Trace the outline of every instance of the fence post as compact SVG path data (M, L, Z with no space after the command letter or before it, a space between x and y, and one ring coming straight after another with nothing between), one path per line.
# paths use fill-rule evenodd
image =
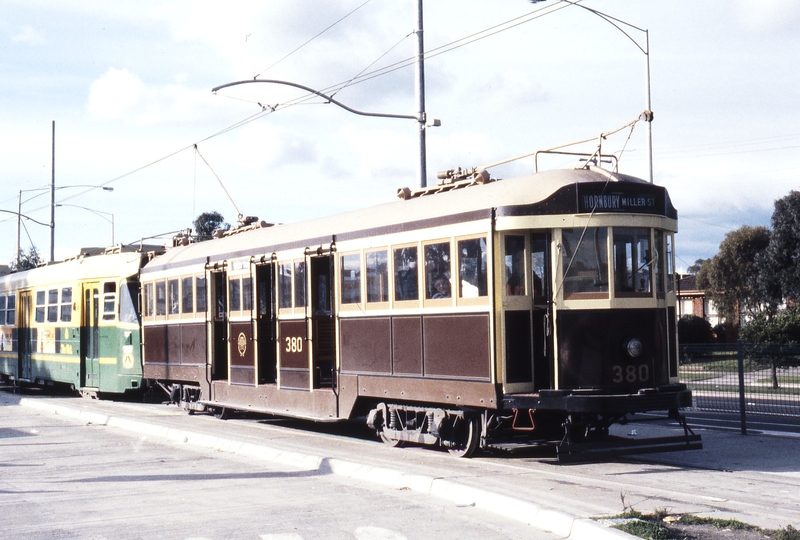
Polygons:
M746 406L745 393L744 370L744 362L743 345L741 339L737 339L737 358L738 370L739 392L740 424L741 422L741 434L746 436Z

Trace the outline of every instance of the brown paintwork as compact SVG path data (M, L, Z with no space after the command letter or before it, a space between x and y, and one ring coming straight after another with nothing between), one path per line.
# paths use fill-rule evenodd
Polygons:
M388 316L378 318L355 318L341 319L340 326L341 364L343 372L372 373L390 374L392 370L391 363L391 320Z
M463 406L482 407L492 409L497 408L498 392L494 384L484 382L456 380L428 379L424 378L369 376L358 376L358 388L359 396L391 401L406 401L436 403L446 404L452 406Z
M491 372L489 337L489 314L455 314L451 315L429 316L423 318L423 333L424 371L426 376L436 376L476 378L490 380Z
M392 348L393 374L423 375L422 348L422 319L419 315L409 317L392 317Z

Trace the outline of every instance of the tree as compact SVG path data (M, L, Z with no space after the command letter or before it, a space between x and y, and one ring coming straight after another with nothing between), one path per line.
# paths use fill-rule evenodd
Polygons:
M766 250L770 240L770 233L766 227L743 226L736 230L728 233L720 246L719 253L703 263L697 275L698 287L707 291L710 299L715 303L719 312L727 321L735 326L740 326L743 316L763 312L775 313L778 303L772 295L767 293L773 288L760 283L765 280L771 280L770 273L762 262L764 259L762 255Z
M800 341L800 307L796 306L784 310L770 317L765 313L759 313L742 325L740 336L745 344L747 353L751 360L761 363L767 363L771 366L772 386L775 390L779 387L777 375L778 366L797 365L796 354L797 345Z
M27 255L21 248L19 252L17 261L13 261L10 266L13 271L20 271L35 268L43 262L35 246L31 246Z
M210 212L205 212L200 214L193 223L196 234L200 240L209 239L211 238L215 229L219 229L226 230L230 229L230 225L224 221L224 217L219 212L214 211Z
M775 201L772 219L772 230L768 247L761 261L766 269L766 274L773 283L773 293L782 299L796 303L800 301L800 191L791 191L788 195Z
M709 322L704 318L692 315L684 315L678 321L677 327L679 343L682 344L710 343L713 338L712 328Z
M697 259L694 264L687 268L687 273L695 275L698 274L703 264L711 259Z

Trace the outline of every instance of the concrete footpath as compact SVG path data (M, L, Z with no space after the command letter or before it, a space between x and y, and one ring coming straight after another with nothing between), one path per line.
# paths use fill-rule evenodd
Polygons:
M409 473L396 468L378 466L362 461L297 451L261 443L238 436L235 429L215 429L222 434L211 434L190 428L171 426L166 414L160 422L158 416L136 414L136 408L142 405L116 404L68 400L56 398L11 396L0 393L0 405L18 405L57 415L77 422L117 428L134 434L223 451L312 471L318 471L382 485L396 489L409 489L436 497L454 504L473 506L572 540L596 540L629 539L633 537L592 519L571 517L568 509L558 509L531 500L473 486L446 478L430 475ZM145 407L161 407L158 405L149 405Z

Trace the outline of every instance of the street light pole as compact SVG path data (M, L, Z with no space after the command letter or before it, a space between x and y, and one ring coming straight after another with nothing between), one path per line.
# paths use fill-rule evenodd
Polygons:
M53 119L52 124L52 154L51 158L52 162L51 167L51 178L50 195L51 201L50 238L50 262L54 262L55 225L55 122Z
M114 214L106 212L100 211L86 207L76 205L68 204L59 204L55 206L62 207L70 207L82 209L93 213L111 223L112 231L112 241L111 245L114 246L115 244L115 227ZM106 218L104 215L110 215L111 219Z
M416 92L418 109L419 137L419 158L418 173L420 188L427 188L426 139L426 127L425 92L424 57L423 18L423 0L418 0L418 28L416 32L418 39L418 51L416 59Z

